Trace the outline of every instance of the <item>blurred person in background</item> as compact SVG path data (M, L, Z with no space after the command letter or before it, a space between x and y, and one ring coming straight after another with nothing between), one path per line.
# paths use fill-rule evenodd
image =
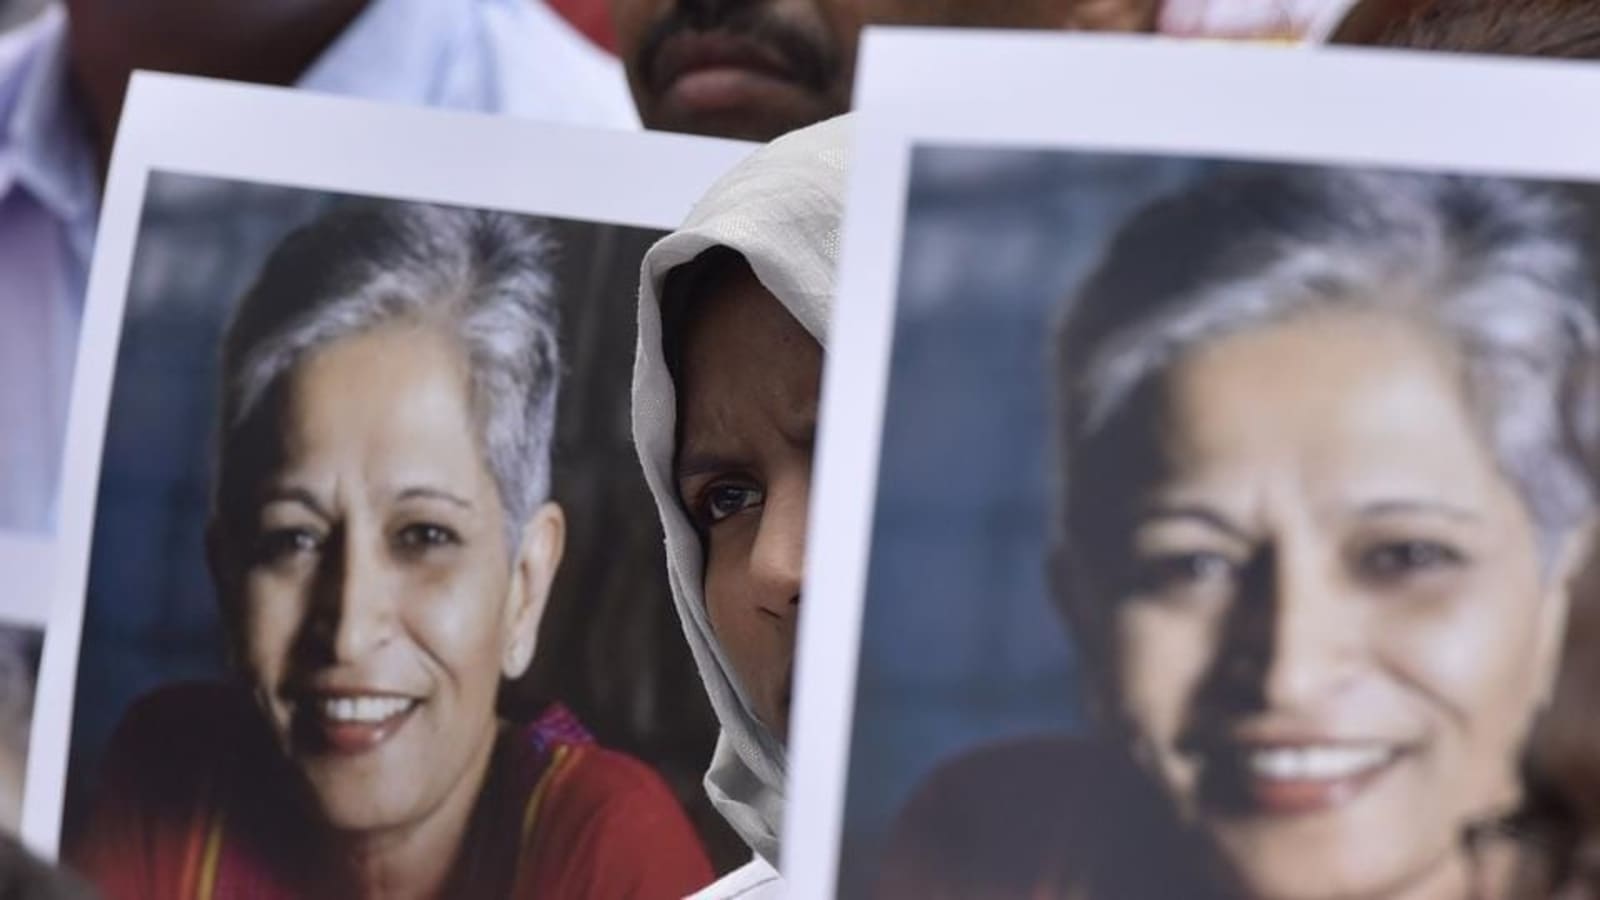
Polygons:
M1156 24L1158 0L610 0L618 46L642 121L653 129L763 141L846 112L850 107L859 34L867 24L1130 31L1150 31Z
M615 33L611 20L608 0L548 0L550 7L558 12L595 44L608 52L615 53Z
M1340 19L1352 0L1163 0L1157 30L1170 36L1229 39L1295 41L1323 37Z
M676 900L713 880L703 850L672 794L649 767L596 745L578 719L556 702L521 723L502 718L502 692L531 665L550 588L565 549L565 512L550 499L560 361L556 291L548 266L554 249L541 227L517 216L389 201L340 208L285 238L242 301L224 342L209 556L235 678L229 683L166 685L138 702L118 728L88 831L71 856L113 900L326 897L573 898L577 900Z
M519 0L260 0L222 4L199 0L69 0L0 38L0 528L43 533L51 530L77 333L101 190L129 75L139 68L300 88L398 102L520 115L573 124L630 126L636 123L618 65L542 4Z
M1331 43L1463 53L1579 60L1600 59L1600 5L1588 0L1362 0L1353 6L1330 38Z
M797 131L762 148L712 187L679 229L656 244L644 258L640 290L638 352L634 378L633 426L636 446L666 534L668 574L676 607L722 730L704 784L711 801L755 853L752 861L700 895L706 898L781 897L784 884L778 872L785 785L787 736L821 371L833 301L850 124L848 116Z
M47 5L46 0L0 0L0 32L8 30L32 18Z
M1055 598L1073 630L1098 728L1086 737L1026 739L973 752L935 773L904 812L884 877L882 897L1241 898L1521 898L1529 865L1518 837L1538 828L1518 766L1557 689L1575 573L1589 560L1600 503L1589 469L1600 440L1593 391L1572 391L1600 362L1593 255L1584 214L1565 194L1498 180L1277 167L1220 173L1151 206L1127 223L1067 309L1057 348L1062 498L1056 513Z

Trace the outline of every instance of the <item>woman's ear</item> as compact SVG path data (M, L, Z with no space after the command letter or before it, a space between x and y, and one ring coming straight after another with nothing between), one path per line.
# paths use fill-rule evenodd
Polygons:
M502 674L508 681L520 677L532 662L540 623L547 606L550 590L564 552L565 540L565 521L563 509L555 502L547 502L536 510L523 529L508 599L506 638L502 659Z

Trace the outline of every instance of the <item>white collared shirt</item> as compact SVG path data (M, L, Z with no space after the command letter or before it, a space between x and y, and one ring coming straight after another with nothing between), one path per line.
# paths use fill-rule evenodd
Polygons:
M53 530L55 501L78 330L101 193L92 143L68 85L66 16L57 6L0 39L0 529L46 534ZM502 113L570 124L632 128L638 124L620 65L544 5L526 0L374 0L314 63L296 85L302 89L403 103Z

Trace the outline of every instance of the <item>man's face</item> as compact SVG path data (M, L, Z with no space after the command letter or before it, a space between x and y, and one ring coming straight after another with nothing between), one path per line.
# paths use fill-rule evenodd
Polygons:
M774 735L786 739L794 649L803 569L812 456L823 353L821 347L741 262L734 270L682 302L691 303L682 339L683 361L678 379L680 426L675 468L679 499L697 529L705 554L704 593L713 631L757 716Z
M867 24L1142 30L1153 27L1155 0L610 0L619 47L642 120L648 128L764 141L849 110L859 32Z

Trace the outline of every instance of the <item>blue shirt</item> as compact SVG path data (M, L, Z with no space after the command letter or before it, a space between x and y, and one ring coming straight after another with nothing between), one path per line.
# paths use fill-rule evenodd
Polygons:
M0 38L0 531L51 532L79 322L101 191L93 146L68 83L66 15L53 7L31 24ZM374 0L305 73L297 86L304 89L404 103L510 114L571 124L636 127L637 120L619 63L592 45L548 7L531 0Z

